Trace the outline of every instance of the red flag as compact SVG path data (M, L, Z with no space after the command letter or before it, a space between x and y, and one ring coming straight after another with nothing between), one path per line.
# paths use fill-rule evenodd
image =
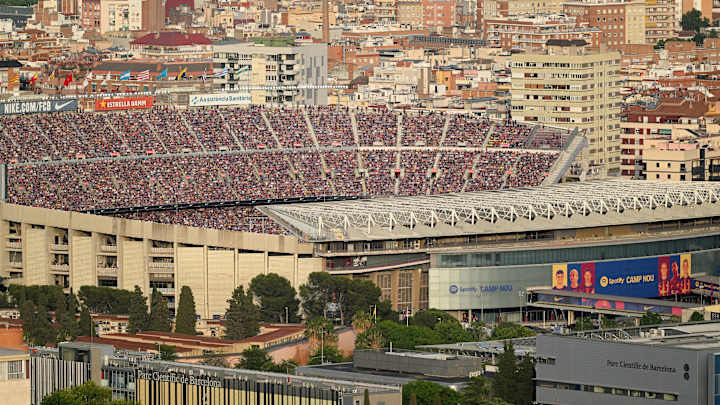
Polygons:
M65 79L64 82L64 87L67 87L73 80L73 76L71 72Z
M38 78L38 74L36 73L31 77L30 81L31 85L34 85Z

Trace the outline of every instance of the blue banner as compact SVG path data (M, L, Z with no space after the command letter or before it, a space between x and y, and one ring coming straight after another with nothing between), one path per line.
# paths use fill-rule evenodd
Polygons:
M558 264L553 265L553 288L558 289L585 293L648 298L670 296L678 294L689 294L691 287L691 254L686 254L650 258L613 261Z

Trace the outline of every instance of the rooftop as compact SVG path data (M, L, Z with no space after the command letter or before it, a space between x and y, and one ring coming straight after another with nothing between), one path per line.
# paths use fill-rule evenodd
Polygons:
M683 219L704 218L720 215L720 184L711 182L644 182L629 180L614 179L594 181L554 184L540 187L409 197L387 197L347 201L264 206L260 210L305 240L316 241L387 240L405 238L439 237L506 233L648 223Z

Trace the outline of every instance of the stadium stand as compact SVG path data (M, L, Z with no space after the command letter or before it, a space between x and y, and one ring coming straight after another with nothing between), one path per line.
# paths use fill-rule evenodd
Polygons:
M397 112L384 109L351 110L343 107L309 107L297 109L248 108L176 110L163 107L133 112L43 114L8 117L0 121L0 163L7 163L7 202L76 211L120 209L122 216L159 222L258 232L281 232L281 228L253 209L251 201L279 199L397 195L419 195L541 185L569 136L555 129L530 127L511 122L496 122L471 115L421 111ZM159 206L194 205L203 208L159 210ZM223 206L230 201L242 206Z

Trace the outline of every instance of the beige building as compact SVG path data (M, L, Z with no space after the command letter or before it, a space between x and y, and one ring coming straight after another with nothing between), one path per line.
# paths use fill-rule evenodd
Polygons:
M486 19L495 19L510 16L536 14L555 14L563 12L563 4L568 0L549 0L540 2L535 0L485 0L483 1L478 1L478 5L477 10L478 16L477 20L478 26L481 30Z
M406 24L415 27L423 26L423 6L422 1L416 0L402 0L397 2L397 22L400 24Z
M327 105L327 88L320 88L327 85L327 44L294 42L293 39L282 40L266 39L257 39L255 43L232 40L214 44L214 71L221 71L227 67L229 74L213 79L213 87L220 90L235 90L247 88L253 105ZM311 88L296 88L300 86L306 86Z
M375 18L378 23L385 24L393 24L397 22L399 12L397 0L374 0L374 6Z
M547 42L547 49L541 52L516 54L512 56L511 103L513 119L522 122L535 123L572 129L577 128L588 138L589 144L582 156L583 164L611 173L617 172L620 167L620 122L619 118L621 98L619 93L621 86L619 71L620 55L616 52L587 48L584 41L551 40Z
M655 44L660 40L672 38L676 36L676 30L679 30L679 20L676 19L675 11L678 6L674 0L646 0L645 27L647 44Z
M695 142L672 142L664 141L650 142L650 145L646 145L643 155L645 170L645 179L652 181L720 181L720 149L718 145L720 137L704 139L702 144Z
M322 259L312 257L312 245L299 242L295 237L187 227L8 204L0 204L0 233L5 240L0 247L0 274L12 283L31 285L57 285L75 290L84 285L108 286L132 290L138 284L146 293L156 287L168 300L171 308L177 300L182 286L188 286L193 290L198 314L205 319L225 313L226 303L236 285L247 285L257 274L276 273L288 279L295 288L304 283L310 273L323 270Z
M29 369L28 365L29 361L29 355L23 351L0 348L0 393L2 393L3 403L17 405L30 404L30 388Z
M144 31L149 32L160 31L164 26L165 11L161 0L102 0L100 3L100 33L103 34L110 32L135 31Z

